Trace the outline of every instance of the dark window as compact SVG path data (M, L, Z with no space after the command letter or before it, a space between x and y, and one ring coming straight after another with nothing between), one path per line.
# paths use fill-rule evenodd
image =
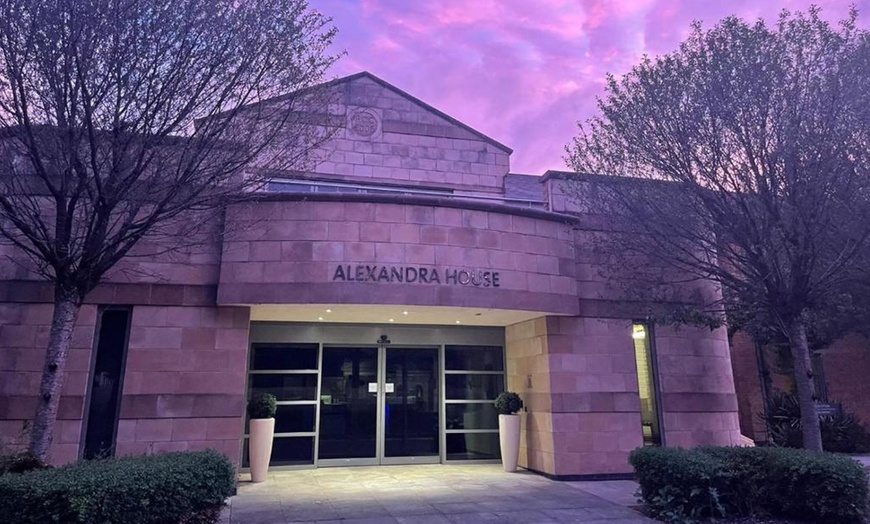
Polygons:
M110 307L101 310L99 317L95 361L89 389L89 400L83 458L88 459L113 456L114 452L117 427L129 333L129 328L132 309Z
M275 420L276 420L275 433L288 433L311 432L315 432L315 421L316 405L279 405L277 409Z
M252 349L251 363L250 370L313 370L318 368L318 344L255 344Z
M503 348L499 346L445 346L445 370L452 370L495 371L504 371L504 355Z
M314 460L314 437L275 437L273 441L273 446L270 464L272 466L307 465L313 464ZM249 467L249 453L248 438L244 442L242 461L242 467Z
M449 460L481 460L500 459L499 441L499 437L498 433L462 433L460 434L446 434L446 445L447 449L446 458Z
M494 400L504 389L504 376L501 374L448 374L446 377L446 384L447 400Z
M292 401L317 400L317 374L313 373L306 374L250 374L250 380L252 393L269 393L275 395L278 401Z
M498 413L493 405L489 403L474 403L472 404L446 404L446 417L447 429L484 430L498 430Z
M821 354L814 354L811 359L811 365L814 378L813 382L816 399L819 402L824 403L828 403L828 392L827 383L824 371L823 359Z

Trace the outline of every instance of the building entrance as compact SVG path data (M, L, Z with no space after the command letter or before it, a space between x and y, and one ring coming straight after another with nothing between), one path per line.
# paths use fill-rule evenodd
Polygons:
M439 348L416 347L334 347L324 346L320 395L320 420L318 450L319 466L354 465L436 463L440 461L439 430Z
M248 394L267 392L277 396L276 430L270 465L277 467L315 467L361 465L442 463L453 461L490 461L499 459L497 414L492 402L505 386L504 332L502 328L392 325L261 323L252 323ZM247 439L242 457L243 468L247 466Z

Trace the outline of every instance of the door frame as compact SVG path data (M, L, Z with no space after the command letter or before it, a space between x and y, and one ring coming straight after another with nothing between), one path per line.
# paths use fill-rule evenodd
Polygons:
M368 466L387 465L439 464L444 462L445 454L443 438L445 418L444 407L444 379L442 371L444 363L444 345L420 345L404 344L392 346L388 344L370 344L322 343L320 349L318 366L320 370L317 395L317 411L315 433L314 467ZM320 418L323 363L324 351L341 348L377 348L377 382L375 456L370 458L320 459ZM437 408L438 412L438 428L436 438L439 450L437 455L429 456L413 456L385 457L386 407L386 359L388 349L436 349L437 355L435 373L438 390Z

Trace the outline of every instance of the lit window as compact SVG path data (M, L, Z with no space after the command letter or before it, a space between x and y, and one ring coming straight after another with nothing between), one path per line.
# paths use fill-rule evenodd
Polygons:
M635 323L632 327L632 338L634 342L641 411L644 445L661 445L661 422L659 417L654 359L651 331L647 324Z

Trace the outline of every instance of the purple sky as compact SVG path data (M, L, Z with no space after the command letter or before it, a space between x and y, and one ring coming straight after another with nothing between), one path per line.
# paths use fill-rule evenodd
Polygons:
M822 0L809 1L755 0L310 0L312 7L332 17L339 31L334 50L348 52L329 73L333 77L367 70L415 96L514 149L511 167L513 172L539 174L548 169L564 169L563 149L575 133L576 122L592 115L607 72L623 74L644 54L656 55L672 51L687 34L692 20L702 20L708 27L730 13L752 20L761 17L773 21L782 9L804 10L811 4L819 5L825 18L837 21L846 15L850 1ZM857 0L863 27L870 21L870 0Z

